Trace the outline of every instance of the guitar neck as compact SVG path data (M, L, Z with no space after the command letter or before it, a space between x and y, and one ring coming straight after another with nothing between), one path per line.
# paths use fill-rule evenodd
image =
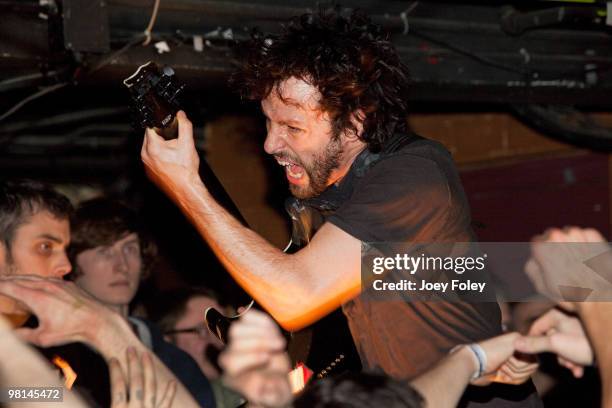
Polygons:
M205 183L207 188L219 204L223 206L228 212L241 222L244 226L249 227L247 222L236 205L219 180L205 159L200 161L200 167L199 172L202 179Z

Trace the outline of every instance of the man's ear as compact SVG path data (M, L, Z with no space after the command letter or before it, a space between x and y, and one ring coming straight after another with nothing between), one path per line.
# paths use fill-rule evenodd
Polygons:
M365 119L365 114L362 109L358 109L351 114L351 122L354 127L355 132L347 132L346 136L348 140L358 140L363 132L363 123Z

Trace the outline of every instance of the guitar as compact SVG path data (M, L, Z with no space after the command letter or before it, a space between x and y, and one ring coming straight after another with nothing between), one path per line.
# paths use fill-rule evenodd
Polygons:
M308 328L292 333L284 332L288 339L288 352L294 364L304 363L313 373L315 377L320 378L349 370L359 370L361 365L345 318L341 311L337 310ZM123 81L130 93L138 124L143 128L152 128L165 139L177 138L178 128L176 113L180 108L180 98L185 88L178 80L173 70L168 67L160 68L152 61L141 66L129 77ZM219 203L246 226L248 224L204 159L200 166L200 171L208 189ZM227 333L231 324L256 304L252 299L240 314L232 316L225 316L213 308L208 308L205 312L205 322L211 333L220 339L223 343L227 343ZM298 248L291 240L285 249L287 253L295 252Z

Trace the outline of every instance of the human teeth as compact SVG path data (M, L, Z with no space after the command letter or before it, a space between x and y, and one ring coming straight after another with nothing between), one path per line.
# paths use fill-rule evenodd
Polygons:
M303 172L295 173L291 171L291 166L287 167L287 171L289 175L293 178L298 179L302 178L302 177L304 173Z

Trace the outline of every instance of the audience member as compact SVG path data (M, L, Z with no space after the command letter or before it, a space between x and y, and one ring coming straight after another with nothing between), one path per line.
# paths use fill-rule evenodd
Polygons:
M154 252L154 245L147 238L134 211L117 202L102 198L98 198L82 203L76 210L72 224L72 242L70 248L70 257L75 268L69 277L80 287L100 302L130 321L139 337L181 381L191 392L199 403L204 406L213 406L213 396L210 384L193 359L185 352L163 339L163 335L155 325L143 319L129 316L129 306L135 295L142 279L147 276Z
M217 361L218 356L223 346L220 340L207 329L204 322L204 311L211 306L220 311L224 311L211 291L204 289L178 289L160 294L160 302L156 302L155 307L148 311L150 316L165 334L165 338L191 355L211 382L217 408L235 408L244 402L242 398L234 392L223 385L219 379L220 371Z
M85 367L85 371L78 370L77 383L86 376L87 370L92 372L95 388L88 391L100 389L105 392L104 381L108 382L108 373L103 359L101 368L95 364L90 349L97 350L107 361L115 357L125 369L127 365L125 350L130 346L140 353L148 350L134 334L131 328L121 316L96 301L72 283L57 279L71 271L65 250L70 238L68 217L72 208L68 200L45 185L33 182L0 182L0 235L2 242L0 249L0 292L13 299L3 304L2 312L25 314L24 310L35 315L39 324L34 327L24 326L15 330L16 334L24 340L40 347L45 351L61 349L51 347L83 342L82 350L90 351L88 357L73 361ZM188 407L195 403L189 392L179 382L174 401L181 406ZM175 378L157 358L153 357L157 380L164 381ZM71 351L63 347L61 351Z

